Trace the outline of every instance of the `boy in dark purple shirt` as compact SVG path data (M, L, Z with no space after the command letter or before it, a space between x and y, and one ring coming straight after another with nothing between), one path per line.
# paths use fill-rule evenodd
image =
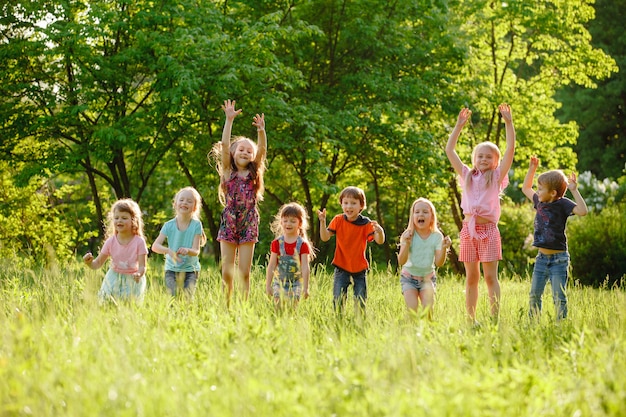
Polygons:
M541 174L538 178L538 185L536 193L532 188L534 176L539 164L538 157L532 156L529 164L529 168L522 187L523 193L533 202L536 213L534 224L534 239L533 246L538 247L538 253L533 271L530 295L530 317L537 315L541 312L542 304L542 297L548 278L551 283L557 321L567 316L567 298L565 290L568 278L569 256L567 249L567 239L565 233L567 218L573 214L583 216L587 214L588 210L585 202L577 188L577 182L575 173L570 174L569 180L561 170L552 170ZM574 202L564 196L566 189L569 189L574 198Z

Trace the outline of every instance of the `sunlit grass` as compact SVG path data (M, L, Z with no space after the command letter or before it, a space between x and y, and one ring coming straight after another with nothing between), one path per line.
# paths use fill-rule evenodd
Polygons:
M544 297L544 313L539 323L529 323L527 316L529 282L502 277L502 315L498 326L489 321L485 287L481 286L478 315L481 327L469 327L464 316L464 284L458 277L440 276L434 321L407 316L396 275L380 270L370 272L366 321L355 319L350 299L345 319L338 321L332 310L331 274L317 271L312 280L311 298L301 303L296 312L276 313L264 294L264 269L254 270L252 294L247 302L235 301L229 312L225 307L216 270L203 270L193 303L168 302L159 264L152 265L149 276L150 286L143 305L98 306L96 295L103 272L86 270L79 264L46 271L24 271L5 264L0 271L0 415L69 416L333 416L426 416L617 416L626 414L626 298L623 290L570 288L570 318L556 325L549 290Z

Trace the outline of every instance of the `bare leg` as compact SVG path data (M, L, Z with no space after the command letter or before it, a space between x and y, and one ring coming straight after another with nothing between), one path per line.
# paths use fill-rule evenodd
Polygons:
M427 312L428 318L432 320L433 311L434 303L434 289L432 281L425 281L422 286L422 290L419 295L423 307Z
M472 323L475 322L476 316L476 309L478 297L478 287L480 275L480 264L477 262L465 262L466 276L466 310L468 317Z
M412 290L406 290L403 294L405 301L407 307L410 311L417 312L417 311L419 304L419 292L416 290L410 289Z
M225 292L227 304L229 307L233 290L233 286L235 266L235 261L237 246L234 244L226 242L220 242L222 270L222 287Z
M252 261L255 247L255 243L251 242L252 243L244 243L239 246L239 257L238 261L239 273L239 278L241 281L244 295L244 299L248 299L250 288L250 278Z
M499 315L500 299L501 295L499 282L498 279L498 261L491 262L486 262L482 263L482 267L488 291L489 298L491 310L491 314L492 318L497 319Z

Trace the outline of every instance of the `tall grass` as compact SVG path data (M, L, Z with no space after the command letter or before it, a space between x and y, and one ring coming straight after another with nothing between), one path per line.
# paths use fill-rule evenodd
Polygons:
M150 268L148 292L143 305L98 306L96 295L104 272L87 270L76 264L52 270L30 271L3 264L0 270L0 415L67 416L333 416L615 416L626 415L626 296L621 289L591 289L579 287L569 289L570 317L557 325L548 290L544 298L544 313L539 323L530 323L527 316L529 282L503 277L501 320L497 326L488 321L486 290L482 286L478 316L484 320L481 327L467 326L464 314L464 282L456 276L442 276L439 280L434 321L407 315L396 275L377 269L370 273L366 320L358 321L350 309L341 321L332 313L331 274L318 270L312 279L311 298L301 303L296 312L276 313L264 294L264 270L254 270L251 297L247 302L235 301L228 312L223 299L217 270L202 271L194 302L169 302L158 263Z

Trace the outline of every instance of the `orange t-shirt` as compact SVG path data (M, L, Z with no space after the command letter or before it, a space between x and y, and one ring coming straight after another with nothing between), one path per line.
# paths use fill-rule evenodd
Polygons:
M354 222L349 221L344 214L339 214L333 218L327 228L327 230L336 235L336 246L334 258L332 264L337 267L351 273L357 273L368 269L369 265L365 255L367 243L374 240L374 228L370 219L361 215L360 214Z

